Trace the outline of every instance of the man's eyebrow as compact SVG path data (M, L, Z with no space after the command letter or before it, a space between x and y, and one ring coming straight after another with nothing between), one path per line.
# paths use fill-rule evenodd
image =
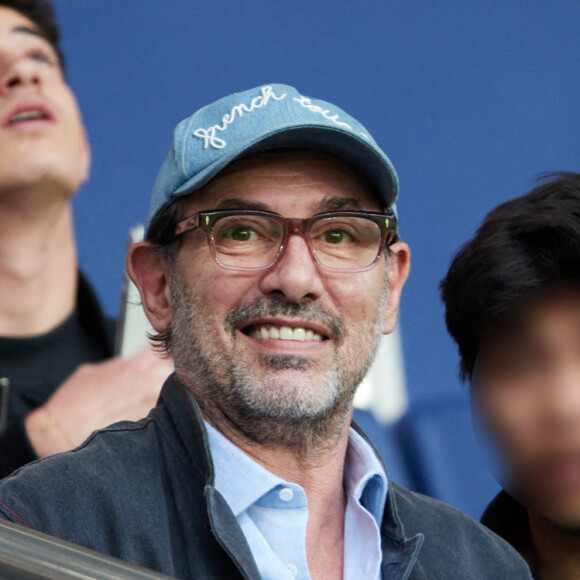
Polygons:
M327 211L354 210L359 211L364 209L359 199L355 198L340 197L334 196L323 199L321 203L317 206L322 210Z
M218 205L216 209L239 209L250 210L267 211L271 211L267 205L257 201L251 201L246 199L240 198L231 198L223 201Z
M334 196L323 199L316 207L316 211L332 211L349 210L362 211L363 207L359 199L355 198L349 198ZM271 211L268 205L261 202L239 198L230 198L221 202L216 209L242 209L264 211Z

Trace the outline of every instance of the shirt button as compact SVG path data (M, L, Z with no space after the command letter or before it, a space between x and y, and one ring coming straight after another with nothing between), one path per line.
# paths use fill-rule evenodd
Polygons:
M296 565L291 563L288 563L286 566L288 571L294 579L295 578L296 578L298 574L298 569Z
M292 500L294 496L294 492L289 488L282 488L279 493L279 497L282 501L287 502L291 501Z

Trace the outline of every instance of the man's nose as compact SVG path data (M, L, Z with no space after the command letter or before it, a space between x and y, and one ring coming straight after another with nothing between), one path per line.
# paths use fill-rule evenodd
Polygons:
M279 294L284 295L286 299L292 302L297 302L305 298L315 299L320 297L324 290L319 268L315 261L303 236L299 234L293 234L288 237L286 246L275 265L264 273L260 281L261 290L265 294Z
M4 94L8 93L15 89L29 86L40 85L42 80L42 76L38 66L35 62L29 59L17 58L3 64L0 80L0 91Z

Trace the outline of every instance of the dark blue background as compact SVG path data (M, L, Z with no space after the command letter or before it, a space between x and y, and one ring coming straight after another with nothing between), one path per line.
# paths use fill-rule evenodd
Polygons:
M179 120L216 98L266 82L294 84L302 93L334 102L364 123L395 164L402 182L399 209L402 234L412 247L412 274L403 297L401 320L411 409L424 410L464 404L464 388L458 383L456 351L445 331L437 286L455 250L472 234L486 212L502 200L525 193L539 173L557 170L579 170L580 4L576 1L515 0L478 2L447 0L268 1L264 0L54 0L64 36L69 80L80 102L93 148L92 176L74 204L81 261L110 314L118 309L126 230L145 217L153 181L170 145L171 130ZM447 445L457 436L452 434L440 444ZM479 509L457 502L475 514Z

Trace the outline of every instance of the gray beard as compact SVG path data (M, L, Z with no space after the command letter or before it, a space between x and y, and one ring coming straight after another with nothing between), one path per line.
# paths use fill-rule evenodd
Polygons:
M233 308L226 317L224 324L226 331L235 337L234 330L243 322L259 316L298 316L303 320L321 322L329 329L337 348L333 366L316 388L320 396L301 396L298 383L290 388L279 387L276 373L265 373L264 378L256 378L246 360L236 355L235 348L231 351L224 351L223 346L201 337L212 337L213 333L210 317L200 303L175 274L172 280L172 300L173 310L170 352L174 360L177 375L192 392L203 411L217 427L224 420L251 441L266 446L285 446L304 456L321 449L340 436L351 414L354 395L358 386L366 374L376 354L382 333L383 314L387 304L388 290L386 283L376 316L373 321L359 327L356 339L347 349L339 349L345 338L345 330L340 319L312 300L292 304L281 297L261 297L250 304ZM274 370L292 369L306 372L317 364L309 356L271 355L264 359L264 367Z

